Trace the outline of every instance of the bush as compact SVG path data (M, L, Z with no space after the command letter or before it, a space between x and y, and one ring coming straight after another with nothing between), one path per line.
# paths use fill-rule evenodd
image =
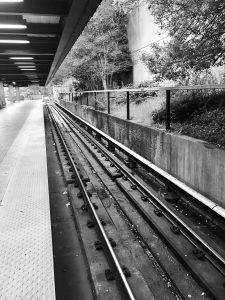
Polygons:
M181 134L187 135L196 138L201 139L208 142L213 143L219 146L225 147L225 92L221 91L216 93L211 91L210 93L206 94L195 93L191 95L180 95L182 99L176 99L171 101L171 120L173 129ZM166 118L166 111L165 106L153 112L153 119L154 123L164 123Z
M225 91L214 93L216 92L209 92L205 96L205 94L201 92L197 92L189 94L183 95L184 92L176 91L172 98L171 103L171 122L174 123L178 122L182 123L192 119L195 115L202 113L206 111L213 110L219 108L225 107ZM158 110L153 111L152 115L154 123L165 123L166 117L166 107L164 102L162 107ZM175 98L175 100L172 99Z
M225 147L225 107L221 108L223 109L220 108L194 116L190 123L184 124L181 128L180 133L200 139Z
M106 106L105 102L101 101L103 100L96 99L95 102L95 109L101 111L105 111L106 110Z

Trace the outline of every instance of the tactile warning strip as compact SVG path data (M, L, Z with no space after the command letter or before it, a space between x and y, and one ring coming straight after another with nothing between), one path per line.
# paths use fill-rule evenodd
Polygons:
M25 300L38 299L42 300L55 299L54 275L50 218L48 188L47 166L46 155L42 103L35 101L33 110L31 112L29 117L24 125L25 136L21 130L20 148L20 152L14 169L11 174L3 199L0 209L0 299L12 300L16 299Z

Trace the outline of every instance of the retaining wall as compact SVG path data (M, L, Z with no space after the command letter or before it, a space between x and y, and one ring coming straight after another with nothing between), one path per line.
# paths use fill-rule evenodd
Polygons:
M61 101L62 105L88 122L147 159L156 165L185 183L225 208L225 151L203 141L185 136L180 136L168 133L162 130L145 126L115 117L102 112L72 103Z

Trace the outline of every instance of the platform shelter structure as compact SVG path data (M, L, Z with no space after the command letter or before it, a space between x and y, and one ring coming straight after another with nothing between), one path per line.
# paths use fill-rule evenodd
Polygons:
M102 0L0 0L0 101L5 104L4 86L9 86L9 102L5 107L0 105L0 147L0 283L0 299L6 300L23 299L55 299L55 288L50 215L47 165L43 109L43 101L18 101L20 97L19 88L35 84L43 86L49 83L73 45L96 10Z

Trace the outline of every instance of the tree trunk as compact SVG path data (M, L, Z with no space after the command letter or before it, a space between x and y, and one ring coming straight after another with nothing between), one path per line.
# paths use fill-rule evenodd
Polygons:
M107 85L107 79L105 75L102 79L103 86L104 90L107 90L108 86Z

